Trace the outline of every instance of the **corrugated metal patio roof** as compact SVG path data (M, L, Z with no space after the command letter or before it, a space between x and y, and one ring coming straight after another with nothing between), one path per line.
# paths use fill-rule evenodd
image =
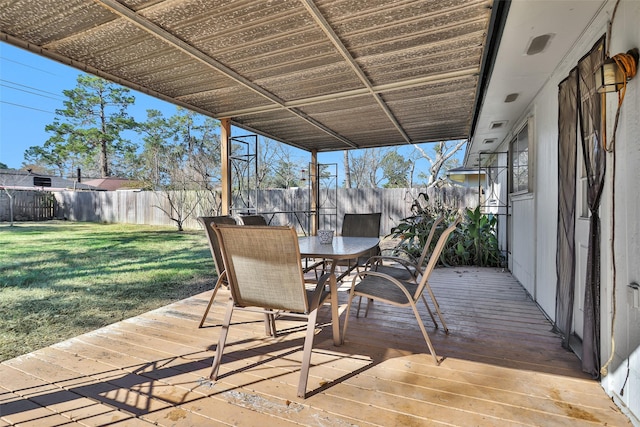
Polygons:
M482 84L485 58L493 39L492 0L424 0L420 1L346 0L289 1L239 0L21 0L0 0L0 40L17 45L127 86L218 119L230 118L234 125L306 150L328 151L468 138L472 129Z

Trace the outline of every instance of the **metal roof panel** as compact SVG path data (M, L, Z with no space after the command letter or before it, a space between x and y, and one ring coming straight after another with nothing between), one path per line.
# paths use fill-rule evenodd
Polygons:
M230 118L236 125L304 149L324 151L399 144L464 137L470 134L491 13L492 0L426 0L404 1L374 0L310 0L288 1L239 0L72 0L62 2L51 0L0 0L0 40L6 41L216 118Z

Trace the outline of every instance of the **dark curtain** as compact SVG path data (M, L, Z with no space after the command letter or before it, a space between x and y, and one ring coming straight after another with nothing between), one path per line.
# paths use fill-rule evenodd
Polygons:
M587 197L590 213L590 224L586 279L584 301L584 321L582 367L583 371L588 373L594 378L599 378L600 356L600 284L601 272L600 245L601 225L599 215L599 208L604 182L606 160L604 151L602 147L602 124L601 95L596 92L594 72L601 65L604 59L604 37L597 42L589 53L579 61L578 66L579 88L578 92L579 100L578 108L580 120L580 132L588 186Z
M576 198L576 163L577 131L577 105L578 71L575 67L566 79L559 84L558 107L558 127L559 131L558 142L558 202L556 272L557 277L556 296L556 326L562 335L562 346L568 349L572 325L575 283L575 220Z

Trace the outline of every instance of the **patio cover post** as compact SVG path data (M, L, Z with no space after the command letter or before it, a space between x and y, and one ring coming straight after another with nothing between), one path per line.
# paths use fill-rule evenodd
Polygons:
M311 152L311 172L310 170L311 183L311 235L317 235L317 231L319 227L319 216L318 211L319 201L318 174L317 149L313 149Z
M231 199L231 169L230 165L231 143L231 123L229 118L220 119L221 133L221 182L222 186L221 191L221 215L230 215Z

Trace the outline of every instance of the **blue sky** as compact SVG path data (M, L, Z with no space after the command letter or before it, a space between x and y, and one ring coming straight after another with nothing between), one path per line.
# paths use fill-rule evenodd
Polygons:
M55 110L63 107L63 90L76 88L77 78L81 71L5 43L0 42L0 161L11 168L20 168L24 160L24 151L30 147L42 145L51 135L44 131L45 126L53 122L55 115ZM130 108L130 114L141 120L146 119L146 110L152 108L160 110L167 115L172 115L177 107L135 91L136 104Z
M24 153L29 147L43 145L50 135L44 130L45 126L53 122L56 109L62 108L64 97L61 91L75 88L77 76L82 72L73 68L2 42L0 42L0 162L11 168L20 168L24 160ZM156 109L161 111L167 116L173 115L177 109L174 105L132 90L136 100L135 105L130 108L129 113L138 120L146 120L146 109ZM337 163L340 177L342 167L343 151L331 153L319 153L318 157L319 163ZM293 155L301 159L305 162L310 161L310 154L304 151L292 148ZM408 155L413 149L409 146L401 148L401 154ZM235 136L247 133L243 130L235 128L231 132ZM422 165L418 161L418 168L428 166L425 160ZM463 153L459 152L460 159Z

